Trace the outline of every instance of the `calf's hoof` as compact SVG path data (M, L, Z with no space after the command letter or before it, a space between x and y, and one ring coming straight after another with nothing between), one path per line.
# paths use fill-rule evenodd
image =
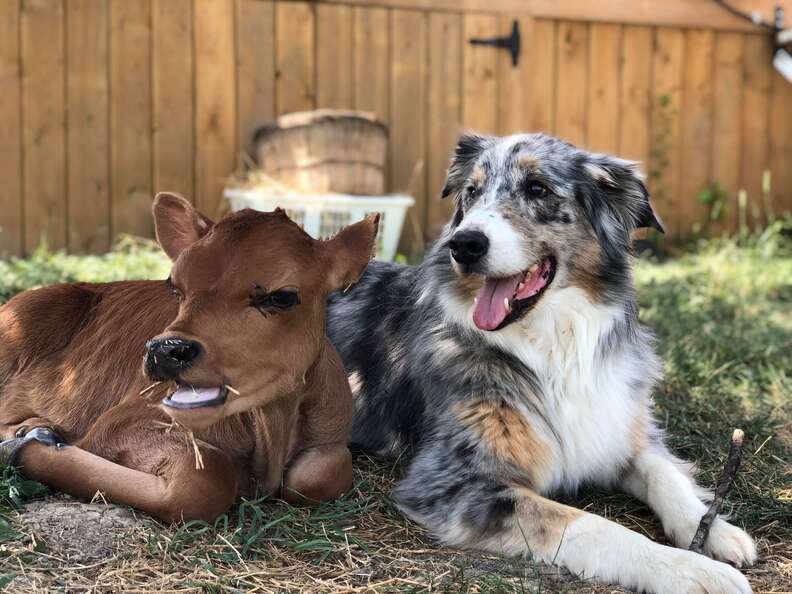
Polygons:
M15 438L0 442L0 465L7 465L14 466L23 447L28 443L36 441L48 446L63 447L66 445L63 439L53 428L45 426L37 426L28 431L24 426L17 431Z

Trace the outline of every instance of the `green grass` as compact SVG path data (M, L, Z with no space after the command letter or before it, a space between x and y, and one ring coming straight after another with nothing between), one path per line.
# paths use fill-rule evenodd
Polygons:
M701 242L679 257L662 261L641 260L637 270L642 320L654 329L666 368L666 378L656 392L658 419L667 428L670 446L680 456L698 462L698 478L703 485L714 486L723 462L732 428L742 427L747 433L744 462L726 504L735 522L745 527L758 539L762 563L748 575L757 591L792 591L792 473L792 397L792 242L789 225L780 222L760 236ZM297 509L270 498L244 502L213 525L195 522L183 526L146 528L103 566L87 571L57 565L19 537L14 511L25 499L42 495L39 487L7 469L0 479L0 506L6 519L0 523L0 583L22 572L43 589L57 579L83 589L164 589L211 592L233 592L253 589L282 592L323 591L367 587L375 591L513 594L527 592L620 592L570 578L559 579L557 571L520 561L453 551L434 545L421 529L403 518L388 499L389 489L400 473L399 466L361 456L356 459L355 488L346 498L311 510ZM57 282L166 277L169 264L153 243L127 239L111 253L100 257L77 257L40 251L30 259L0 262L0 300L4 300L22 289ZM623 523L658 540L664 540L660 526L645 505L620 494L586 491L575 498L575 504Z

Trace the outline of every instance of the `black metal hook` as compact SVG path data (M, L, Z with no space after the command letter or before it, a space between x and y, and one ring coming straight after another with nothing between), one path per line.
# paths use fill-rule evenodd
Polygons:
M521 48L521 40L518 21L514 20L511 33L509 36L486 39L481 39L473 38L469 40L471 45L488 45L509 50L512 60L512 65L516 67L518 65Z

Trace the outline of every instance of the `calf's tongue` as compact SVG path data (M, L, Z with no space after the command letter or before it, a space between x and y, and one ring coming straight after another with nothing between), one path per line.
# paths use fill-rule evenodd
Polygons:
M169 396L169 400L176 403L195 406L205 402L210 402L220 397L220 387L202 388L194 388L190 386L181 386L174 393Z
M520 272L510 277L496 279L488 278L478 294L473 316L474 323L480 330L495 330L507 316L509 312L505 303L505 299L511 301L523 276Z

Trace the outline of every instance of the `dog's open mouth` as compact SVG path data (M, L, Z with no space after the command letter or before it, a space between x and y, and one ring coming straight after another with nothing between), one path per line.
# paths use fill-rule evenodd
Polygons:
M162 404L171 408L186 409L220 406L224 404L228 395L228 389L225 385L213 387L199 387L179 384L175 392L163 399Z
M556 267L554 258L550 256L543 259L528 270L508 277L498 278L487 277L476 298L473 319L475 324L479 329L491 331L500 329L518 319L534 307L543 293L552 282L555 274Z

